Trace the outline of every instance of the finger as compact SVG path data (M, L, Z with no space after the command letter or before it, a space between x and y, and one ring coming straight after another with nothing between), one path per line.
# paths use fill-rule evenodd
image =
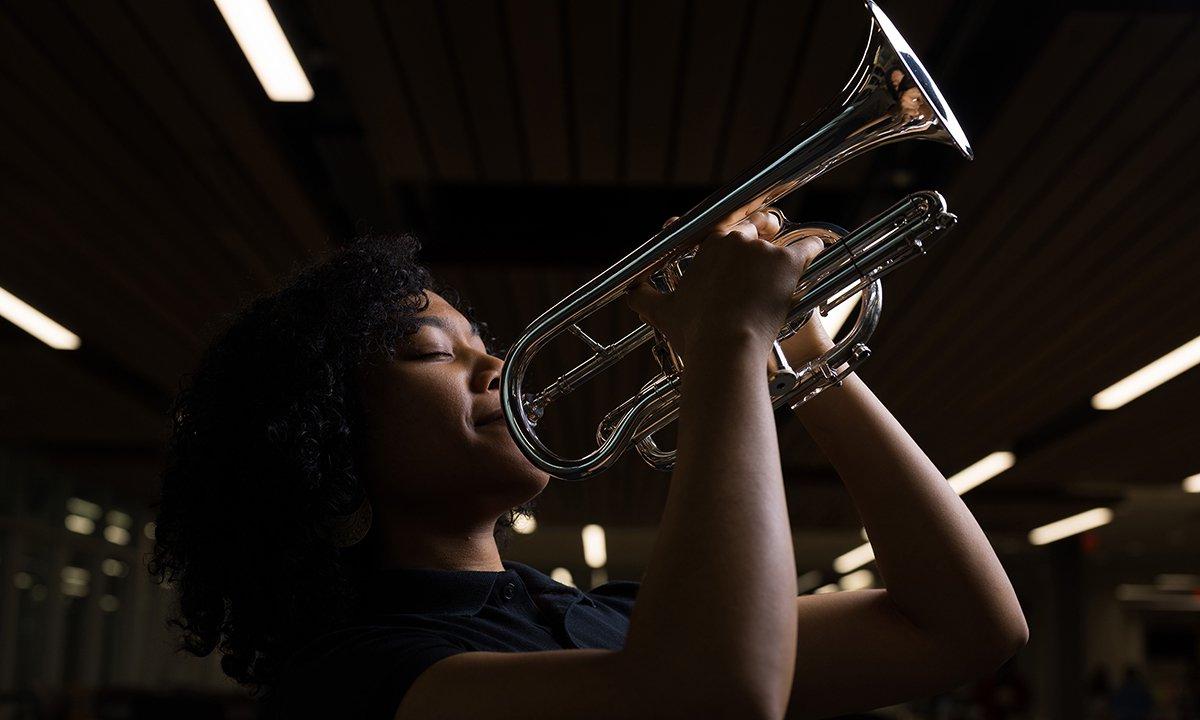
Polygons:
M647 322L652 322L663 300L663 294L647 283L643 282L631 287L626 294L627 305Z
M825 246L823 241L819 236L811 235L799 239L785 246L784 246L799 264L801 269L806 268L813 258L821 252Z
M757 210L746 218L755 226L759 238L770 241L779 231L781 227L780 217L777 213L766 210Z

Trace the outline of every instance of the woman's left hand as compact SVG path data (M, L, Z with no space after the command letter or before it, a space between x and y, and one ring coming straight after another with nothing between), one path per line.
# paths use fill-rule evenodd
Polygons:
M802 365L812 359L818 357L832 348L834 344L824 327L819 313L814 311L810 320L794 334L781 343L781 347L789 363L794 367ZM663 229L678 220L678 216L673 216L663 224ZM773 370L775 364L773 358L768 361ZM675 348L682 355L682 348Z

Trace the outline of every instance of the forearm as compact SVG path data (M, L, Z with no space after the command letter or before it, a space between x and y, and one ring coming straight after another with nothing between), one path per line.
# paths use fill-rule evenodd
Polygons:
M1006 573L971 513L930 459L857 375L851 374L840 388L831 388L796 410L796 414L840 475L860 515L872 543L878 568L886 581L889 598L916 627L951 641L970 639L982 644L1019 644L1027 633L1024 617Z
M786 703L795 657L795 568L773 413L766 386L765 351L758 343L736 341L704 344L712 351L695 354L684 372L678 438L678 459L659 533L638 599L626 648L655 647L683 659L682 670L692 676L687 681L700 692L710 685L741 688L769 706Z

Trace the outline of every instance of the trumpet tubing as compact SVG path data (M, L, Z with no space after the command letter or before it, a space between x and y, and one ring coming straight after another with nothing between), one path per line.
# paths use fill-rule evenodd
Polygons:
M839 97L739 176L710 195L674 222L534 320L509 349L501 379L501 402L509 428L518 446L534 464L558 479L581 480L609 468L630 447L635 447L646 462L663 471L673 467L675 452L660 449L651 436L677 419L683 360L653 328L644 324L608 345L586 334L578 323L606 305L619 300L627 289L645 276L662 291L672 291L700 243L727 217L742 217L769 206L796 189L875 147L906 139L930 140L954 147L971 159L971 146L944 99L914 53L876 3L865 0L871 20L866 48L860 63ZM808 266L793 295L792 309L773 350L775 367L768 377L773 406L800 405L835 384L870 354L865 342L877 325L882 303L881 277L922 252L956 222L939 192L916 191L851 232L823 224L797 224L785 221L774 242L786 244L817 233L828 245ZM596 448L580 458L562 458L543 443L535 429L549 406L648 342L662 371L604 417L596 431ZM798 368L790 368L777 342L791 336L815 311L823 313L860 290L864 297L854 328L827 353ZM573 334L594 353L537 393L524 392L524 376L540 349L563 333Z

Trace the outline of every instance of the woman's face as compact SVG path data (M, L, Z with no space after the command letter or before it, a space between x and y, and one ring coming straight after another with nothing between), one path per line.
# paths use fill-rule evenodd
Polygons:
M468 320L439 295L428 290L429 306L417 315L418 331L402 340L394 358L363 369L360 378L367 429L367 459L373 500L411 512L434 513L467 522L478 522L493 518L539 494L548 482L548 476L530 463L519 450L500 415L499 376L504 361L489 354Z

